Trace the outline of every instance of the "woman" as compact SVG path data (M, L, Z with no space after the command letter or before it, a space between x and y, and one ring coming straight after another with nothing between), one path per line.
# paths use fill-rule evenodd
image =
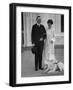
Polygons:
M45 42L43 54L44 68L45 69L44 72L53 72L59 70L60 71L64 70L63 65L63 63L57 61L55 57L55 51L54 47L55 37L55 31L52 27L53 23L53 20L49 19L47 22L48 28L46 32L47 34L47 39L43 42Z

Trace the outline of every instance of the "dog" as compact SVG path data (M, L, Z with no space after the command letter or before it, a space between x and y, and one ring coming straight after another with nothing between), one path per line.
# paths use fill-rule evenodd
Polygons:
M45 61L44 70L44 72L50 73L48 72L53 72L60 71L58 72L64 71L64 64L63 63L58 61L59 60L47 60L49 61Z

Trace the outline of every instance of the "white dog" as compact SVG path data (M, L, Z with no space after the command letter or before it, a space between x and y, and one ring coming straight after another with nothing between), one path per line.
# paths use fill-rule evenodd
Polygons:
M64 71L64 64L61 62L56 61L58 60L49 60L51 61L47 61L45 62L44 71L45 72L49 73L50 72L60 71Z

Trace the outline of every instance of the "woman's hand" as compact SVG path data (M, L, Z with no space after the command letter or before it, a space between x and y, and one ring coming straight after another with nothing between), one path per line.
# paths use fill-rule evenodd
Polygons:
M52 38L50 42L53 43L55 42L55 38L53 38L53 40Z

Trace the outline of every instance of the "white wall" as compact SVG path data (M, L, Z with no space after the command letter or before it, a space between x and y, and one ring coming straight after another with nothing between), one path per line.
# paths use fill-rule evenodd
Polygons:
M29 87L22 87L12 88L8 86L9 80L9 3L15 2L18 3L30 3L41 4L56 5L62 5L69 6L71 5L72 7L73 3L73 0L1 0L0 3L0 90L30 90L28 89L33 90L73 90L73 77L72 80L72 84L68 84L56 85L51 85L41 86L37 86L31 87L33 86ZM73 76L73 72L72 70L72 74ZM73 37L73 36L72 34L72 39ZM73 43L72 41L72 46L73 44ZM72 69L73 67L73 66L72 64ZM72 20L73 22L73 17ZM73 32L71 33L73 34ZM73 39L71 40L73 41ZM71 63L73 64L73 62ZM72 10L73 12L73 9ZM73 48L72 49L73 51Z

